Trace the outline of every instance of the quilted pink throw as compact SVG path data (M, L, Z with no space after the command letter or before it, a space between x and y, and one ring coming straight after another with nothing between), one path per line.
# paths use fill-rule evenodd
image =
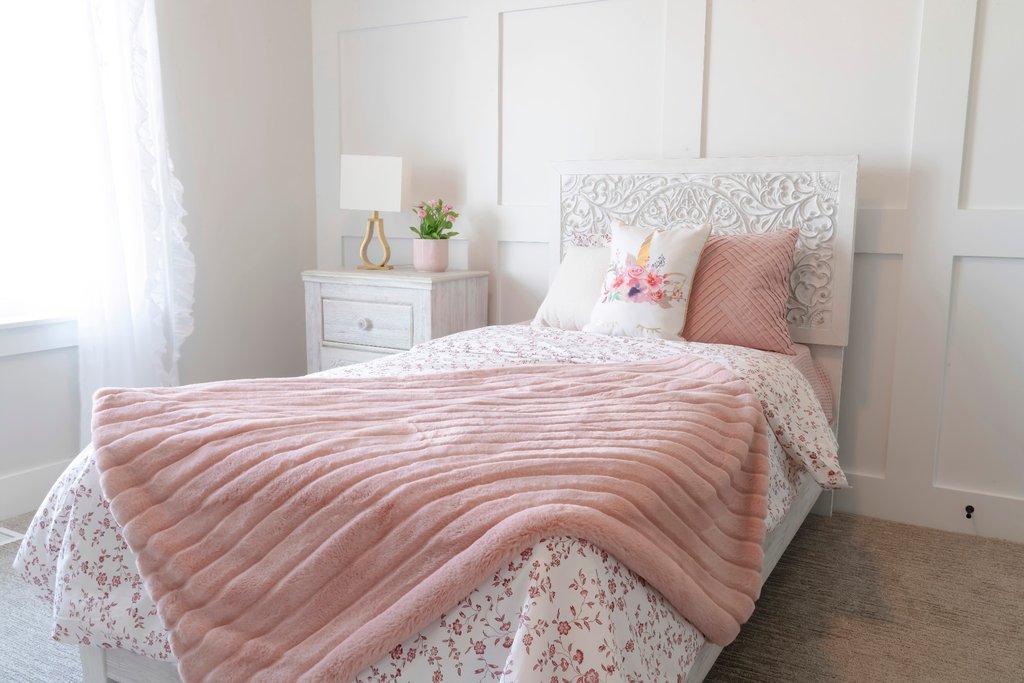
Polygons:
M758 401L742 381L715 363L691 355L631 364L526 366L385 379L306 378L235 381L173 388L101 390L96 396L93 433L102 485L170 636L185 681L348 680L461 600L506 562L545 536L568 535L593 540L647 580L713 642L724 645L735 637L759 596L766 503L768 428Z

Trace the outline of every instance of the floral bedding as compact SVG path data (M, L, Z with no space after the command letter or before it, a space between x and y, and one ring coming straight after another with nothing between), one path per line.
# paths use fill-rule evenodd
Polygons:
M682 679L705 639L642 579L605 552L583 539L556 536L536 543L437 620L356 677L358 681L674 681ZM427 373L445 370L546 363L603 363L662 358L683 351L715 360L745 379L760 400L776 438L771 441L767 529L772 530L784 516L803 478L812 476L825 487L845 486L845 477L835 461L835 439L806 380L784 356L742 348L641 338L622 338L519 325L483 328L428 342L405 353L322 373L329 376L369 377ZM135 569L135 563L101 493L91 447L77 457L54 486L29 529L14 566L54 613L54 638L63 643L123 648L159 660L173 660L165 631Z

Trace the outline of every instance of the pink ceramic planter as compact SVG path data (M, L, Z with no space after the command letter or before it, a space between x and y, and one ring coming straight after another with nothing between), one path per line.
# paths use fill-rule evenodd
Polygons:
M443 272L447 270L449 261L449 240L443 239L413 239L413 265L417 271L430 272Z

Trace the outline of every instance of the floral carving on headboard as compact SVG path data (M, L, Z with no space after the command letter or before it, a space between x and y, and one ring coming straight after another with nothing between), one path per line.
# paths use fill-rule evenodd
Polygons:
M628 224L659 228L697 227L710 222L715 234L762 233L795 228L798 232L786 317L791 326L803 328L829 328L831 321L834 276L833 265L840 175L836 173L755 173L562 175L560 201L562 251L567 245L600 246L608 244L610 220L618 219Z

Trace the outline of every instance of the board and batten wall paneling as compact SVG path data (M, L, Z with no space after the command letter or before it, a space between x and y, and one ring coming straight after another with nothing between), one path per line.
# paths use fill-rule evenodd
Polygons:
M1017 481L1024 452L1010 446L1019 429L1024 367L1011 353L1024 345L1024 322L1007 308L986 308L1024 285L1024 209L1021 171L1022 139L1024 43L1016 39L1022 4L1005 0L871 0L824 4L813 0L433 0L429 2L313 0L318 262L324 268L353 264L366 217L337 209L337 156L342 152L401 155L413 163L412 200L440 194L463 208L462 237L452 245L460 264L492 271L490 322L513 323L531 316L546 290L548 243L557 235L553 162L574 159L822 154L860 154L857 249L850 344L846 352L839 430L841 449L855 487L835 497L838 509L970 533L1024 540L1024 487ZM408 262L407 213L385 216L400 262ZM445 99L432 108L416 93L424 81L446 84ZM993 363L974 367L976 343ZM982 410L981 394L1005 409ZM978 510L971 521L963 516L966 503Z
M816 154L859 154L858 195L860 207L902 208L906 206L921 17L920 1L862 0L855 2L821 2L817 0L711 0L708 42L707 123L705 130L705 155L711 157Z
M546 205L551 197L549 166L551 159L658 157L660 150L663 90L661 66L664 62L665 40L664 21L666 0L636 0L632 2L595 2L503 12L501 30L501 174L500 203L507 205ZM597 83L591 74L601 74L604 83Z
M519 322L531 320L542 302L547 290L547 278L549 267L549 246L547 242L511 242L499 242L499 257L496 270L497 297L505 322Z
M841 403L839 440L844 468L849 474L884 478L888 454L886 445L890 407L890 382L895 342L895 331L899 313L898 300L893 294L898 291L901 272L901 259L899 255L862 253L855 256L850 333L850 342L844 355L843 374L844 397Z
M969 106L961 194L961 207L967 209L1024 209L1024 193L1021 188L1021 172L1016 172L1024 155L1024 87L1024 51L1021 47L1021 31L1024 26L1024 3L1017 0L982 0L979 6L973 64L973 94Z
M1024 259L957 257L954 267L943 391L943 406L935 480L936 485L951 489L986 492L1024 500L1024 352L1018 327L1024 319L1024 296L1009 294L1024 289Z
M388 236L388 242L391 249L391 263L398 265L407 265L412 263L413 243L413 234L405 230L409 237L396 237ZM348 269L357 268L362 262L358 252L364 236L343 236L341 241L342 267ZM468 242L461 240L451 240L449 256L449 268L465 270L469 269ZM378 262L382 256L382 249L375 239L371 244L368 252L370 259ZM399 224L404 228L413 221L405 216L401 216Z
M325 105L333 110L331 131L333 144L325 144L319 120L317 126L318 243L321 257L320 267L336 268L348 262L342 243L344 237L362 236L369 212L338 211L339 153L400 156L412 167L405 195L410 206L420 201L441 198L461 206L466 200L467 109L465 16L444 14L435 18L422 16L414 21L367 25L355 24L330 34L329 65L315 65L315 72L328 71L333 82L330 104L323 103L324 93L318 89L315 97L318 114ZM386 234L390 239L413 237L408 228L415 223L410 213L382 212ZM411 263L411 245L397 248L393 264ZM325 196L335 200L325 204ZM328 146L334 153L324 154Z

